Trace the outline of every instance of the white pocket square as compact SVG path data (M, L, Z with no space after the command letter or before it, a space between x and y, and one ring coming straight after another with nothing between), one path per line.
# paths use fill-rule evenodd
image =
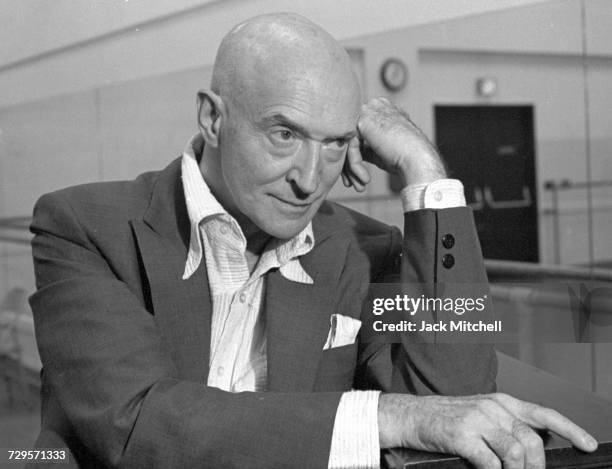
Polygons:
M361 321L348 316L346 316L339 314L333 314L330 318L331 327L325 344L323 350L339 347L346 345L353 344L356 339L361 326Z

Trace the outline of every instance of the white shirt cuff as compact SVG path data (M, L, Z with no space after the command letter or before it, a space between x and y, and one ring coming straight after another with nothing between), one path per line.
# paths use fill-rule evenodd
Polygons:
M353 391L342 394L335 418L330 455L328 469L380 469L380 450L378 424L378 409L379 391Z
M440 179L429 183L408 185L400 192L404 212L422 209L440 209L456 207L465 207L466 203L463 185L459 180L453 179Z

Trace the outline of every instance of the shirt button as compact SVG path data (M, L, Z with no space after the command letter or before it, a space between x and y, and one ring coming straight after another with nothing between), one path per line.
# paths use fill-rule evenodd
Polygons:
M241 293L239 297L239 301L242 303L244 303L246 301L246 297L245 293Z
M224 367L221 366L217 368L217 374L218 376L222 376L223 375L225 370L224 371Z
M442 242L443 246L447 249L451 249L453 247L455 243L455 239L453 235L449 233L445 234L442 238Z
M434 192L433 196L436 201L439 202L442 200L443 196L442 192L438 190Z
M445 254L442 258L442 264L446 269L450 269L454 266L455 262L454 256L450 254Z

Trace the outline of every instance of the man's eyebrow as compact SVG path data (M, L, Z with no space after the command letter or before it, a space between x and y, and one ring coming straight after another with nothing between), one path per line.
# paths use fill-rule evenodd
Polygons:
M262 124L273 124L282 125L308 138L312 137L309 131L302 126L281 113L276 113L271 115L267 116L262 119ZM340 135L327 137L323 141L331 141L343 139L348 140L357 135L357 130L355 129Z
M310 136L309 132L302 126L281 113L276 113L265 117L261 120L263 124L274 125L282 125L307 137L311 137Z
M342 139L349 140L357 135L357 130L355 129L356 130L352 130L345 133L336 137L332 137L332 140Z

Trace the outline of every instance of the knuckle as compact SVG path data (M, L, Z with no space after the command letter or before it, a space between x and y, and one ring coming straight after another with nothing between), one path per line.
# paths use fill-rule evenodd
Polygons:
M498 405L494 400L487 398L485 398L478 401L477 402L477 407L479 411L487 415L492 414L497 410L498 406Z
M530 452L537 452L544 451L544 447L542 439L534 432L533 431L533 435L529 438L526 439L526 443L525 443L527 447Z
M524 423L520 422L520 424L515 426L514 434L521 438L521 442L528 452L536 452L543 449L543 442L539 435Z
M497 392L489 395L492 399L498 402L503 402L509 398L510 396L507 395L507 394L499 392Z
M520 461L524 459L525 454L525 450L523 446L521 444L517 443L513 443L508 449L506 454L506 458L512 461Z

